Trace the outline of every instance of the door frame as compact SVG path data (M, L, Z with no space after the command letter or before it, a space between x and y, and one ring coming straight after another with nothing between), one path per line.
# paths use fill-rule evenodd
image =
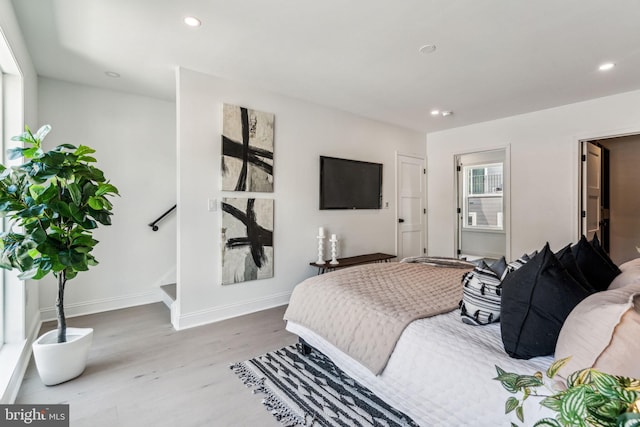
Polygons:
M501 146L487 147L453 153L452 160L454 177L453 182L453 188L454 194L452 211L455 219L453 223L454 229L454 250L452 256L457 259L460 246L461 231L460 216L458 209L461 204L459 189L459 184L460 175L457 171L459 157L475 153L490 151L504 151L503 175L503 226L505 234L505 257L508 261L514 258L511 253L511 143Z
M582 164L583 144L590 141L593 142L604 139L612 139L616 138L636 135L640 135L640 127L631 127L622 129L598 131L591 132L575 136L574 139L574 155L576 160L574 164L576 169L574 175L577 181L575 186L576 190L574 194L574 211L575 225L574 223L575 236L574 240L578 241L582 235L583 229L583 221L582 214L583 206L582 197L584 189Z
M427 167L427 160L426 155L422 155L413 153L406 153L395 151L394 165L395 169L395 212L394 217L395 239L395 254L399 255L399 240L400 236L398 224L399 224L399 200L400 196L399 181L399 158L400 156L418 159L421 161L423 169L423 190L421 196L421 201L422 205L425 210L423 226L421 231L423 243L424 255L429 254L428 243L428 214L429 210L427 204L427 178L428 174Z

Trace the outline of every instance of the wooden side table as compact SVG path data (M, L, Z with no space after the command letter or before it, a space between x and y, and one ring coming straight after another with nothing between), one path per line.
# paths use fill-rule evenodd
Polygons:
M388 262L397 256L381 253L371 253L373 254L368 254L349 257L341 258L337 258L338 264L330 264L330 260L326 260L325 265L320 265L314 262L309 262L310 266L318 268L318 274L321 274L338 269L343 268L371 263L384 262Z

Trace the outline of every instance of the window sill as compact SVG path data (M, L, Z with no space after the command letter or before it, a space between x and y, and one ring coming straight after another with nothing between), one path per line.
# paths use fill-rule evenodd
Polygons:
M25 372L28 364L27 353L28 348L26 339L20 343L8 344L4 344L0 350L0 404L10 404L14 402L17 395Z
M465 232L476 232L480 233L499 234L504 234L506 233L504 229L499 229L479 228L471 228L463 227L462 231Z

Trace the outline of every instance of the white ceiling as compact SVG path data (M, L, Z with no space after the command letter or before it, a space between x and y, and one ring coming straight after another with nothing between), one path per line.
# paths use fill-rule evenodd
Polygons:
M406 127L429 132L523 113L617 93L640 89L640 0L181 0L12 0L38 75L166 99L175 99L175 66L181 66L264 89ZM197 16L204 24L198 28L187 27L181 20L188 15ZM454 110L451 117L432 117L429 112L434 108ZM424 44L436 44L437 50L428 56L417 51ZM607 60L618 65L605 74L596 67ZM105 71L120 73L119 79L107 77Z

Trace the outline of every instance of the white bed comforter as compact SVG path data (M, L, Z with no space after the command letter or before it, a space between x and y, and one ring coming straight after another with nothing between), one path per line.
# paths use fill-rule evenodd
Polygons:
M415 321L405 329L394 350L384 371L378 376L330 344L312 331L291 321L287 323L287 330L299 336L333 360L341 369L389 403L409 416L422 426L509 426L511 421L517 421L514 414L504 415L504 405L510 395L499 382L492 379L496 376L495 364L510 372L531 374L538 370L544 372L553 361L553 357L540 357L529 360L518 360L510 358L505 352L501 341L499 324L480 326L467 325L461 322L459 310L448 313ZM553 416L553 412L538 405L539 399L533 397L528 399L524 410L526 425L531 425L540 418Z

